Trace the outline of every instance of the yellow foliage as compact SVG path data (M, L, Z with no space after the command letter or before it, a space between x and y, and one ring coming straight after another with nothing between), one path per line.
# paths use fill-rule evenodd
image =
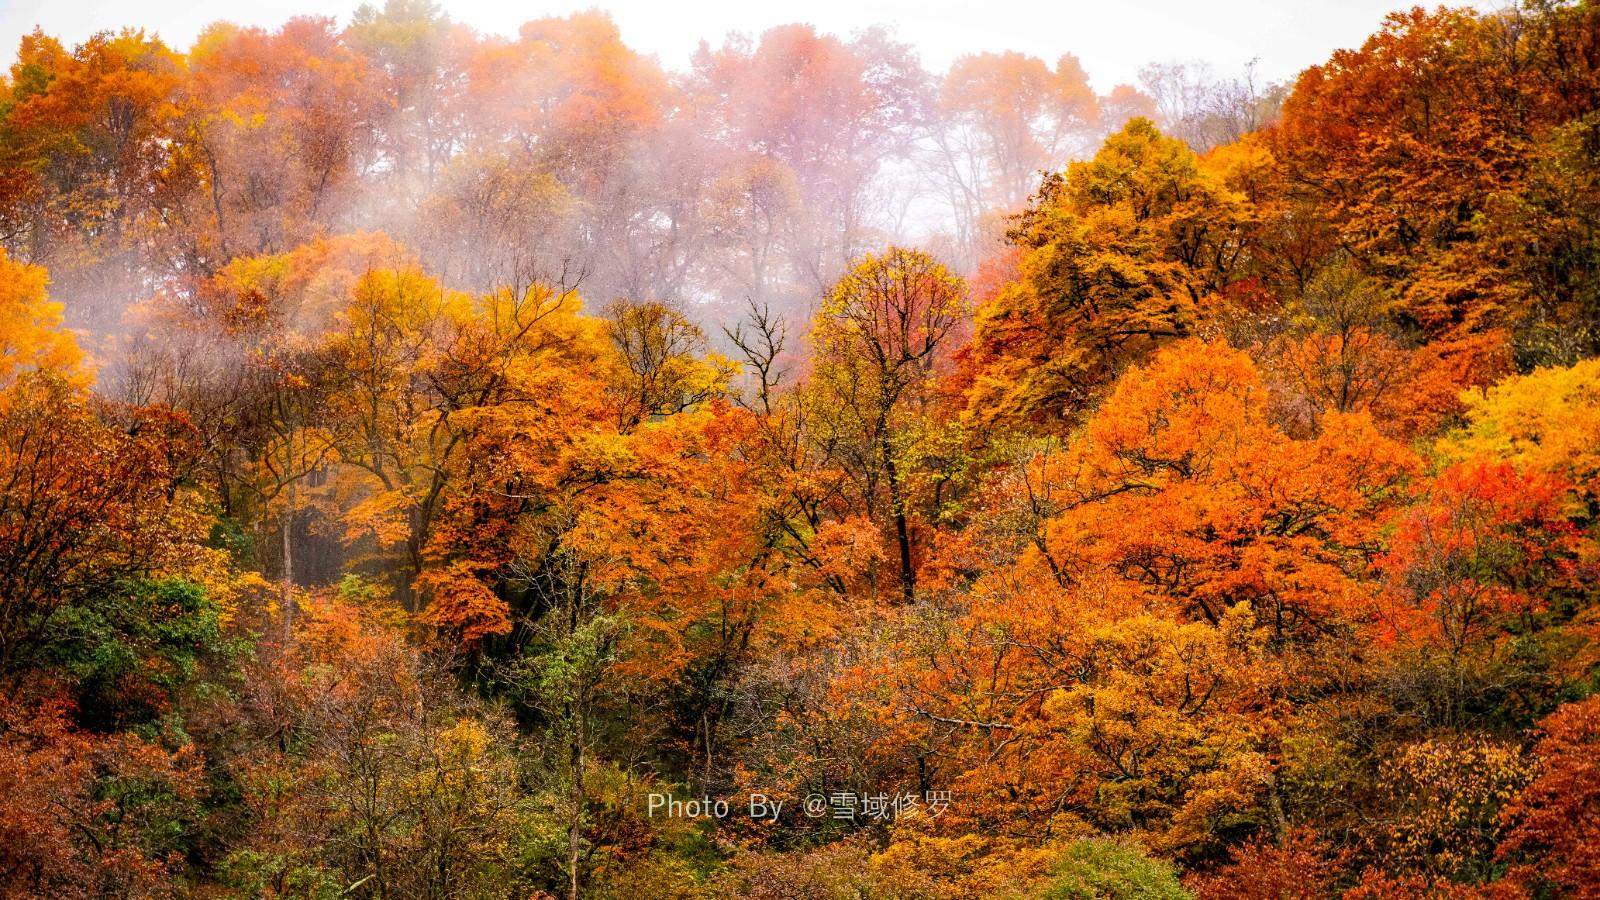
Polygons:
M1567 368L1544 368L1527 375L1512 377L1484 391L1463 394L1468 424L1464 431L1440 442L1439 449L1445 457L1455 462L1475 456L1509 461L1521 468L1566 475L1580 488L1592 495L1600 493L1600 359L1587 359Z
M425 572L418 580L419 587L432 592L432 601L421 617L424 622L460 634L462 640L469 643L490 635L510 633L512 625L508 605L476 576L475 567L469 563L456 563L445 569Z
M405 491L398 490L377 491L353 505L344 515L346 541L354 541L364 536L370 536L382 547L392 547L405 540L409 533L409 524L405 516L412 502Z
M230 554L225 550L214 548L199 548L185 567L178 568L174 573L185 580L201 586L208 600L217 605L219 624L226 630L238 617L242 608L251 603L257 604L264 609L273 603L271 599L277 596L276 587L258 572L235 568Z
M1398 856L1414 866L1442 875L1456 875L1459 869L1489 858L1502 830L1498 812L1516 796L1531 775L1531 766L1514 744L1499 743L1483 737L1434 738L1405 746L1384 767L1382 773L1396 802L1396 813L1387 826L1387 836Z
M62 305L47 298L48 275L43 267L13 262L0 248L0 385L8 383L22 370L50 370L80 385L88 381L87 375L79 369L83 354L72 334L62 328Z
M897 827L888 847L871 858L872 869L888 884L913 889L915 896L938 900L963 900L970 897L1013 897L1032 896L1047 876L1050 865L1061 853L1060 845L1035 846L1026 841L970 833L949 837L926 834L912 827Z

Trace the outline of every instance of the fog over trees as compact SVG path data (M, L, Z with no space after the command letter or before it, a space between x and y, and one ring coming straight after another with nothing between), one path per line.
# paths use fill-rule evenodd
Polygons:
M1036 187L1040 173L1086 155L1132 115L1158 116L1198 149L1231 140L1271 119L1275 92L1192 64L1153 64L1140 85L1097 96L1074 56L1045 61L1015 53L970 55L940 74L923 69L914 50L881 28L841 37L796 24L704 44L686 71L670 71L625 46L612 20L598 12L528 22L513 38L476 34L431 4L399 1L362 9L342 28L332 19L300 18L270 32L217 23L187 49L167 47L137 31L108 32L75 49L38 33L24 38L11 79L0 243L13 257L48 267L70 326L98 335L138 333L125 310L158 295L191 303L199 285L237 257L286 252L317 238L352 232L384 232L450 287L475 292L537 279L581 287L593 302L643 297L676 305L706 325L726 324L752 299L802 321L819 295L861 252L888 242L918 240L969 272Z

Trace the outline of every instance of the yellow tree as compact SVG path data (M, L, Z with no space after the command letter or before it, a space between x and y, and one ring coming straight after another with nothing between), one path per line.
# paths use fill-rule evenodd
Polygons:
M431 532L456 480L471 476L468 447L490 411L508 404L526 404L535 409L552 388L550 379L594 361L595 324L578 319L576 295L535 285L522 290L503 289L476 299L447 289L415 269L372 271L361 279L321 350L338 376L323 386L326 418L341 461L364 478L350 485L343 513L347 539L371 538L379 547L400 549L405 573L400 587L416 609L412 581L425 570Z
M1194 155L1179 141L1164 136L1146 119L1135 119L1107 141L1095 157L1046 178L1033 205L1017 219L1009 238L1023 248L1019 279L1006 287L978 313L972 352L975 376L969 403L979 421L1030 422L1057 429L1128 365L1139 362L1162 343L1191 335L1236 276L1246 243L1249 213L1241 197L1200 167Z
M51 267L59 290L75 299L74 325L113 326L123 305L148 287L148 235L162 227L164 215L152 185L167 164L172 145L175 96L183 75L182 57L140 30L97 33L71 51L38 31L23 37L0 108L0 243L24 259Z
M22 372L30 370L50 370L63 377L83 379L78 369L82 353L71 333L62 329L62 304L48 300L46 288L48 279L45 268L14 262L0 248L0 386L9 383Z
M817 359L813 377L820 389L834 397L833 415L835 431L854 447L852 464L859 476L869 515L877 510L891 521L898 553L902 599L910 602L915 592L915 566L906 473L902 461L917 408L928 399L936 364L968 314L965 282L926 253L893 246L879 255L865 257L837 283L825 299L812 327ZM880 478L885 504L876 501Z

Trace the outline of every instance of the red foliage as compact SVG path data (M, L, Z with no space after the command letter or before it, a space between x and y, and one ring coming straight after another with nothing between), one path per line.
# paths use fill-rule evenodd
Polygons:
M1396 582L1398 600L1383 613L1387 634L1400 640L1439 640L1457 652L1480 638L1505 615L1537 613L1550 587L1567 575L1580 535L1563 510L1570 486L1558 477L1536 473L1521 474L1510 464L1473 460L1445 469L1428 485L1424 499L1404 516L1385 564Z
M147 839L145 829L167 815L166 802L192 797L199 780L198 761L187 751L170 752L130 735L104 737L77 730L70 723L71 706L57 698L35 702L10 696L0 700L0 895L11 897L167 896L169 869L176 861ZM150 784L150 789L131 791L102 790L103 784Z
M1572 898L1600 898L1600 696L1562 706L1539 723L1542 736L1534 750L1539 766L1539 774L1503 812L1503 819L1512 825L1498 852L1501 858L1518 861L1512 877L1525 884L1551 883Z
M1326 843L1310 830L1301 829L1291 832L1280 844L1260 837L1236 849L1231 862L1214 873L1187 878L1186 884L1199 900L1308 900L1329 896L1343 868L1344 859L1330 852Z

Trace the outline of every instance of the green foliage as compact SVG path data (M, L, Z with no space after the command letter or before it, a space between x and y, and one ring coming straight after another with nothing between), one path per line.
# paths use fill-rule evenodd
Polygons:
M206 598L202 587L177 579L133 581L84 602L58 609L47 625L44 659L74 682L82 722L107 730L149 724L167 712L179 693L196 681L206 658L224 651L217 606Z
M619 615L596 615L578 622L569 633L548 635L548 641L530 645L518 668L516 683L519 695L538 710L555 711L564 708L575 695L590 693L615 659L616 641L627 630L626 620Z
M311 900L331 900L348 895L344 881L318 866L285 858L281 855L246 849L233 851L218 864L216 875L220 884L242 896L265 896L270 892Z
M669 853L656 853L642 860L634 861L613 874L598 879L593 895L599 900L629 900L646 897L664 900L700 900L713 896L703 879L696 871L693 862Z
M249 566L257 564L257 550L255 541L242 521L228 516L219 516L212 524L207 542L207 546L225 550L238 565Z
M1110 839L1084 839L1073 843L1051 870L1052 880L1041 896L1046 900L1189 900L1191 895L1181 886L1174 870L1169 864L1152 859L1128 844Z

